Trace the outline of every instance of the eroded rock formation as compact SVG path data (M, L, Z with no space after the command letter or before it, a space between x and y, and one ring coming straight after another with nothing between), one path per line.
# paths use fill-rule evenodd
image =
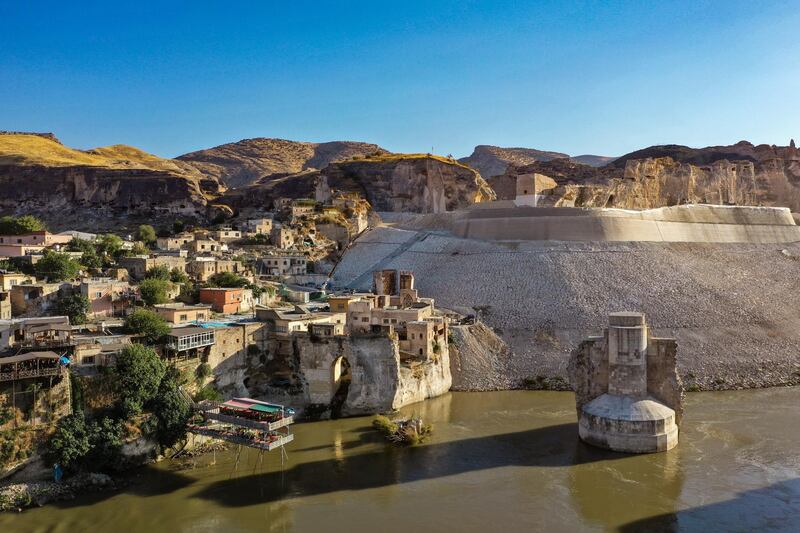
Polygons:
M216 180L205 177L185 163L156 157L134 148L120 145L84 151L69 149L47 135L12 134L0 136L0 212L43 216L54 228L67 224L74 228L102 228L112 224L118 226L125 221L150 221L177 216L202 219L208 215L208 202L224 190Z
M369 201L374 210L381 211L435 213L463 208L474 203L494 199L494 192L475 170L452 160L436 156L394 154L332 163L321 171L311 171L264 180L251 186L231 191L224 199L225 203L236 209L269 204L277 198L284 197L296 198L313 197L318 184L341 191L356 191Z

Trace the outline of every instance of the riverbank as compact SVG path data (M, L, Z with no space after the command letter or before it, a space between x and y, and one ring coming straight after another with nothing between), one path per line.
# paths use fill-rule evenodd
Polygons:
M110 476L100 473L86 473L77 475L59 482L51 481L36 481L16 483L12 483L0 486L0 511L21 511L30 507L40 507L49 503L57 501L71 500L77 497L100 491L111 491L117 489L117 484Z

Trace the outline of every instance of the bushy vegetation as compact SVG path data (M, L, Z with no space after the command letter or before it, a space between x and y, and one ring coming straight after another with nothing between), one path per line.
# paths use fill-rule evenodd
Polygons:
M208 384L197 391L194 395L194 400L198 402L205 400L216 401L222 401L223 398L221 393L211 384Z
M238 288L247 286L249 283L247 279L233 272L221 272L210 277L207 283L208 287Z
M270 237L266 234L260 233L255 235L247 237L242 240L242 244L249 245L266 245L270 243Z
M59 282L75 278L81 269L81 265L68 254L46 250L42 258L36 263L34 268L37 277L45 278L50 282Z
M171 274L170 268L166 265L157 265L147 270L145 274L145 279L156 279L160 280L169 281Z
M140 225L137 230L136 235L136 239L148 245L151 245L156 242L157 238L156 232L152 225Z
M189 282L189 276L182 270L176 267L170 271L169 281L176 283L185 284Z
M155 396L166 370L165 365L153 349L139 344L132 344L124 348L116 359L116 365L114 369L116 392L119 398L118 408L123 415L128 417L140 414L148 401Z
M143 301L149 306L166 303L169 299L168 294L172 287L172 282L157 278L149 278L141 282L139 286L140 293Z
M154 312L144 309L137 309L125 319L124 328L129 333L142 336L148 342L155 343L169 332L170 328L165 319Z
M55 310L58 315L64 315L69 317L70 323L76 325L82 324L86 322L88 313L90 308L90 303L87 297L80 294L75 294L70 296L65 296L58 299L55 306Z
M4 216L0 218L0 234L7 235L21 235L39 231L47 230L44 222L33 216L25 215L20 217L8 216Z
M419 419L413 418L406 420L393 421L384 415L377 415L373 421L372 426L377 430L388 440L394 444L410 446L414 446L422 443L430 437L433 427L429 424L425 424Z

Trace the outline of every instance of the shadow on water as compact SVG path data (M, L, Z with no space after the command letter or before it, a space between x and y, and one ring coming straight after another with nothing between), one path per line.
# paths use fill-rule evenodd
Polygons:
M94 504L123 493L144 497L155 497L169 494L187 487L193 484L195 480L178 472L147 465L136 470L136 473L128 477L119 477L118 490L105 490L83 494L77 500L67 500L55 501L50 504L61 508L68 508L81 507Z
M196 496L228 507L241 507L279 500L286 497L314 495L346 490L362 490L397 484L438 478L476 471L511 466L561 467L583 463L625 458L625 455L587 447L578 441L576 424L571 423L538 428L525 431L439 443L409 448L392 448L335 459L330 459L301 463L285 471L244 476L215 482L201 490Z
M627 533L645 531L800 531L800 477L758 489L741 493L735 498L721 502L692 508L672 513L663 514L631 522L621 527L620 531Z

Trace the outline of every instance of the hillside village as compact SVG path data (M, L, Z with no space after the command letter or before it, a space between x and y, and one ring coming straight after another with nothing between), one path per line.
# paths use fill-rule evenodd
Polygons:
M33 216L3 217L0 221L0 431L3 451L0 466L5 471L21 463L49 438L59 420L119 411L125 395L118 386L141 346L159 358L164 369L174 369L172 386L187 402L218 401L239 396L256 397L287 404L309 417L334 417L382 412L447 392L450 388L448 317L416 291L413 272L391 270L375 272L372 292L330 292L329 276L340 256L356 236L367 230L368 203L355 194L326 190L321 199L277 200L273 209L235 223L193 228L176 221L171 229L140 225L134 235L96 234L69 230L51 234L43 222ZM137 442L144 429L115 431L121 442ZM144 402L121 419L138 428L131 417L143 412ZM175 445L179 438L155 438L162 447ZM186 435L181 423L173 423L177 435ZM178 419L190 415L184 401Z

